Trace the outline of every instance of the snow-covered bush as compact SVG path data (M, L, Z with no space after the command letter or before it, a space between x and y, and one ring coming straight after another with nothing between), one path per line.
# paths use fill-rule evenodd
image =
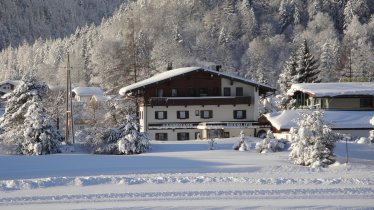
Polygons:
M369 141L372 143L374 143L374 130L373 130L369 132Z
M363 137L361 137L355 140L355 142L359 144L369 144L370 142L369 138Z
M233 149L236 150L242 151L246 151L250 149L250 147L246 141L245 140L245 136L243 131L241 131L240 134L240 140L236 143L234 144Z
M210 150L214 150L216 148L217 142L212 138L208 140L208 149Z
M260 153L275 152L282 151L285 149L286 145L286 141L281 139L276 139L273 134L271 130L270 129L267 133L266 138L259 142L257 142L255 147L256 151Z
M46 108L44 106L44 101L48 87L44 84L38 83L35 78L25 77L17 88L6 96L7 102L5 114L3 116L0 120L0 125L2 128L2 132L0 136L1 141L4 143L17 146L16 154L33 155L41 155L55 153L59 152L58 146L63 138L51 121L51 119L47 114Z
M148 136L144 133L138 132L139 125L138 121L134 115L127 115L126 120L124 124L118 128L93 128L87 131L86 141L86 145L90 148L93 153L100 154L117 154L121 155L138 154L142 153L146 151L150 148L150 144Z
M299 128L290 130L291 136L291 143L289 158L293 163L306 166L319 167L319 166L324 167L331 164L335 162L333 158L333 151L337 137L332 131L330 127L326 125L323 121L323 112L319 111L315 111L310 113L303 113L297 123Z
M123 124L123 119L126 119L126 116L132 113L136 113L136 101L132 99L124 99L126 100L115 98L115 97L109 99L106 104L107 109L107 113L105 114L104 119L101 123L96 123L99 125L103 125L113 127L119 127Z

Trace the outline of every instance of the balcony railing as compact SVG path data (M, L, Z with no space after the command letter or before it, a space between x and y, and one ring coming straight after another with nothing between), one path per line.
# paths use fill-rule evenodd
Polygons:
M148 106L181 106L202 105L233 105L244 104L251 105L251 97L249 96L243 96L239 97L153 97L149 99L146 103Z

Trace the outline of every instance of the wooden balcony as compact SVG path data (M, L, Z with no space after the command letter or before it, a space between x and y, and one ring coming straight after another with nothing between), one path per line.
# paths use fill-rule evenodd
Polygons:
M251 105L251 97L249 96L243 96L239 97L155 97L149 98L146 103L147 106L182 106L203 105L233 105L244 104Z

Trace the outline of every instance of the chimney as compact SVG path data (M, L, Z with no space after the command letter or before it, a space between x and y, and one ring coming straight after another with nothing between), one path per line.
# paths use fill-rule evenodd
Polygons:
M168 71L173 69L172 64L172 62L168 62L167 68L167 72Z
M216 65L216 71L219 72L222 67L221 65Z

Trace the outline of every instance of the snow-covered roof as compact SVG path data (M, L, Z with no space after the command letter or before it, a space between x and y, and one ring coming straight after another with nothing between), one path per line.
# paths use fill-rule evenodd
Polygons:
M315 97L329 97L349 95L374 95L374 82L352 82L350 83L305 83L293 84L290 89L287 93L289 96L293 96L296 91L300 91L308 94Z
M370 124L370 120L374 115L374 111L324 111L324 122L331 124L331 128L336 129L350 129L370 128L374 129L374 126ZM300 113L305 112L311 112L311 110L284 110L284 111L269 113L264 116L269 120L273 127L279 130L284 129L289 129L292 127L297 127L296 121L300 117Z
M125 95L133 90L147 86L151 84L166 80L174 77L195 71L202 71L211 73L216 75L225 77L241 81L242 82L256 86L267 91L274 91L275 89L269 86L250 80L246 79L242 77L232 75L218 71L200 67L186 67L184 68L180 68L167 71L161 73L149 78L133 84L125 87L121 88L119 92L120 95L125 96Z
M104 91L101 88L97 87L77 87L72 90L72 92L73 92L78 95L81 96L90 96L95 95L99 96L100 95L104 95Z
M100 95L94 95L91 97L95 98L96 101L99 101L104 102L109 100L109 97L108 96Z
M20 84L21 81L19 80L4 80L6 81L1 81L0 84L0 86L6 84L11 84L16 86Z

